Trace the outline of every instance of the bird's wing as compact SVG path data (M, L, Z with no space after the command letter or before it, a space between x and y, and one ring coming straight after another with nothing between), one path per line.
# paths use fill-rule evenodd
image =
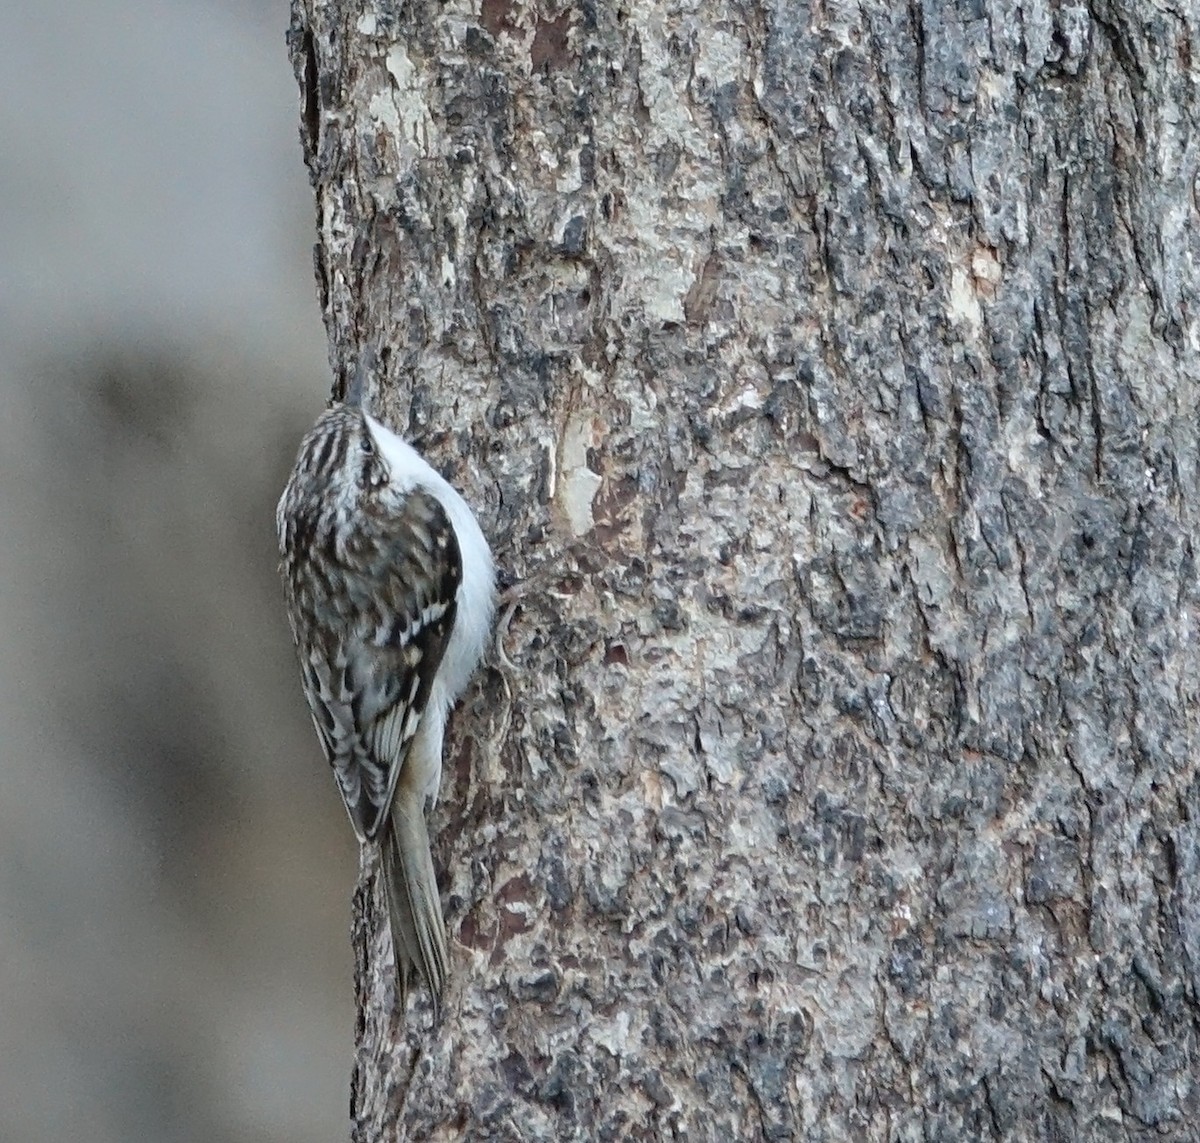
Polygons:
M367 521L347 554L348 566L364 568L360 581L368 589L329 612L334 621L314 627L301 653L304 684L319 736L336 777L352 823L361 839L375 839L386 822L396 784L417 730L454 625L458 587L462 579L461 558L453 527L439 501L419 488L408 495L400 513Z

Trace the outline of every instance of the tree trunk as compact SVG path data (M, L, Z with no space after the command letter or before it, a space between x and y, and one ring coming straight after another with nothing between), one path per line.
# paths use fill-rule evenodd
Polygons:
M295 0L291 46L303 93L303 140L316 194L318 284L339 386L362 353L377 361L372 401L465 491L520 593L494 659L455 717L434 830L454 961L445 1014L432 1029L426 1000L398 1020L382 920L367 876L356 899L360 1018L352 1107L355 1140L625 1140L1195 1140L1200 1113L1200 813L1195 708L1200 677L1194 549L1200 362L1200 16L1180 0L923 0L822 4L806 0L643 0L629 5Z

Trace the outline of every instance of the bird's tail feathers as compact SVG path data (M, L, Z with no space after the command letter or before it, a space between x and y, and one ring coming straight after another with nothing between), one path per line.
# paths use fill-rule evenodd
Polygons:
M413 968L432 992L436 1012L439 1006L449 974L449 955L447 939L422 805L412 793L401 786L396 790L382 849L382 869L394 947L394 954L402 1008L406 1006L409 973Z

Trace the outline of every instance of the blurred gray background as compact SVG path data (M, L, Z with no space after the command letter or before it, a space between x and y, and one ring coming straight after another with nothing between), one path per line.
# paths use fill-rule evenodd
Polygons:
M283 38L289 13L283 0L0 1L0 401L0 621L4 634L0 706L0 1140L8 1143L332 1140L345 1137L353 1020L348 921L356 861L351 832L318 751L295 679L274 567L273 508L300 435L328 394L325 348L312 279L313 206L297 138L297 97Z

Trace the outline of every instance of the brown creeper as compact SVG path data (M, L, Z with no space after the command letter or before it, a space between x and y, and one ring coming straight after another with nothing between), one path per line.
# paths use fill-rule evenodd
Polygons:
M402 1004L414 967L439 1000L449 974L449 954L424 815L438 797L446 717L479 661L492 623L495 572L489 547L467 503L411 446L355 405L338 405L324 412L302 442L296 463L277 510L281 565L290 623L313 721L360 843L379 843Z

